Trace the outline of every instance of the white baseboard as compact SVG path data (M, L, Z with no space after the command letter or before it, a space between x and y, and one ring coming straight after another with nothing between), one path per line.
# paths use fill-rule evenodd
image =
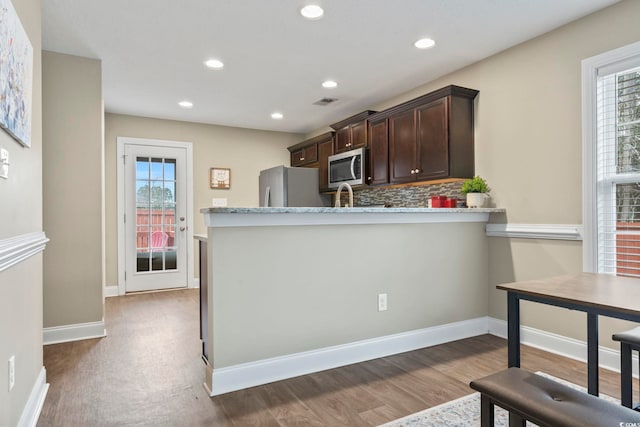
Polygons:
M366 340L241 364L223 368L213 369L212 390L208 390L210 397L238 390L289 378L409 351L488 333L505 338L507 337L507 321L488 317L480 318ZM586 363L587 347L585 342L525 326L521 327L521 343ZM619 351L600 346L599 353L600 367L619 372L620 368ZM634 355L634 377L638 375L637 367L639 363Z
M431 346L488 333L488 317L479 318L402 333L304 352L251 362L213 370L212 389L209 396L212 396L324 370Z
M47 345L80 340L105 337L106 335L106 331L104 321L80 324L68 325L56 327L43 328L43 345Z
M35 427L39 418L45 399L49 386L46 382L46 370L44 366L41 369L24 408L18 423L18 427Z
M104 289L104 297L106 298L119 296L119 290L117 285L113 285L115 286L105 286Z
M586 363L587 357L587 343L582 341L548 332L525 326L521 326L521 343L563 356ZM601 346L599 348L599 366L616 372L620 372L620 351ZM489 318L489 333L500 337L507 338L507 321L493 318ZM634 376L638 378L638 357L634 355L632 364Z
M195 288L199 289L200 287L200 282L199 278L196 277L192 279L190 284L189 284L188 288Z

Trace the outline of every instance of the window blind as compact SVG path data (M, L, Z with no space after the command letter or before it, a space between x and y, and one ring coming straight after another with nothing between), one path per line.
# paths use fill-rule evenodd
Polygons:
M597 120L596 127L597 149L596 157L597 195L597 223L598 271L604 273L614 273L619 275L640 277L640 57L635 61L635 68L605 74L599 72L597 80Z

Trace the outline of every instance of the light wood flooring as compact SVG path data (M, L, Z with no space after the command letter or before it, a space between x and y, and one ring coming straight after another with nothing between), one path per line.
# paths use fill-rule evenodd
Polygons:
M295 426L375 426L471 393L469 381L506 368L506 341L495 336L485 335L308 375L210 398L203 387L204 367L200 354L197 290L182 290L109 298L106 302L107 338L44 346L44 362L50 387L39 421L38 426ZM534 371L541 371L586 386L586 368L584 364L523 345L522 367ZM601 391L619 399L618 374L601 369Z

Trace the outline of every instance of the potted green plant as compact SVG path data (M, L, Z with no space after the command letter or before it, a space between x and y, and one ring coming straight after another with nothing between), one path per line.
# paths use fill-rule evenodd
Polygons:
M468 208L476 208L483 207L488 198L488 194L491 190L484 179L479 176L475 176L471 179L465 180L461 188L461 192L466 196L466 203Z

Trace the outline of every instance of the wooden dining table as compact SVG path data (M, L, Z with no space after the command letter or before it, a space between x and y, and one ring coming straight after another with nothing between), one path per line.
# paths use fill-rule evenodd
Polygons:
M523 281L497 285L496 288L507 291L508 315L508 367L520 367L520 301L525 300L585 312L587 316L587 349L588 393L597 396L599 392L598 362L598 316L606 316L640 323L640 279L605 274L587 273L580 273L535 280Z

